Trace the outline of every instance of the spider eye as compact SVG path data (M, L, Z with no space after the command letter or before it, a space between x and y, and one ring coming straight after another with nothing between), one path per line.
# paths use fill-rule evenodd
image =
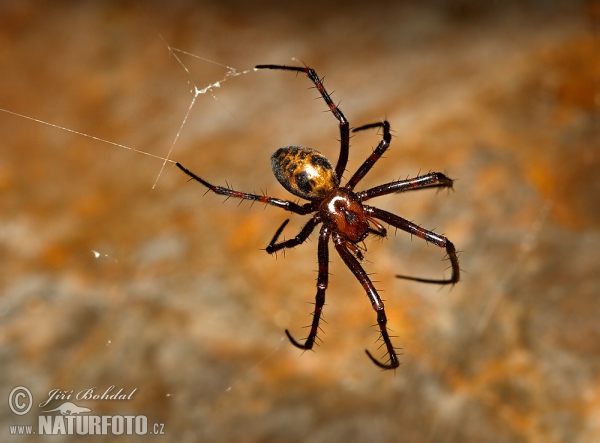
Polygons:
M313 149L300 146L287 146L276 151L271 158L271 165L274 174L283 187L293 194L308 200L315 200L322 199L338 187L339 181L329 160L321 153Z

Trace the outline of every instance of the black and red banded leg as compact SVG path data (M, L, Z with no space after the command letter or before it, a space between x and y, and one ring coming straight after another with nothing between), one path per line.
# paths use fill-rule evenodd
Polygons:
M353 129L354 132L372 128L383 128L383 137L377 148L372 153L357 170L344 187L352 191L358 183L370 170L377 161L389 147L391 141L390 124L386 121L364 125Z
M387 363L383 363L374 358L370 352L366 350L368 357L379 367L383 369L396 369L400 364L397 355L396 350L392 344L387 328L387 317L385 311L384 304L367 274L355 257L348 249L347 241L343 239L340 235L333 233L333 241L337 251L344 262L361 284L370 299L373 308L377 314L377 321L380 331L381 338L385 347L389 358Z
M206 181L178 163L175 163L177 167L194 180L199 182L211 191L217 194L235 198L259 202L281 208L294 213L305 215L315 211L315 206L313 203L309 203L302 205L286 200L279 199L263 195L252 194L234 190L229 188L213 185Z
M277 243L277 241L283 230L290 220L288 219L279 227L266 249L266 253L272 254L282 249L292 248L301 244L305 241L315 228L321 221L320 216L314 215L303 227L296 237Z
M431 188L447 188L452 189L453 185L453 180L449 178L444 174L439 172L433 172L405 180L395 181L381 185L362 191L356 193L358 200L362 202L377 197L394 193L406 192L412 190Z
M328 244L330 236L330 232L328 228L323 226L320 231L318 246L318 267L317 290L315 298L315 304L313 318L308 336L303 344L299 343L292 336L286 328L285 333L293 345L301 349L306 350L312 349L319 330L319 325L321 318L322 311L325 301L325 295L328 284L329 266L329 257Z
M423 228L396 215L377 208L364 205L365 212L368 216L376 218L390 224L390 225L416 236L445 249L449 260L450 260L452 273L450 278L446 279L430 279L399 275L395 276L398 278L426 283L441 284L441 285L458 283L460 276L460 270L456 250L452 242L445 237Z
M321 80L313 69L306 66L301 67L282 65L264 64L266 65L257 65L255 69L264 69L285 70L299 72L306 74L318 90L333 114L339 122L340 134L340 154L335 169L337 177L341 180L347 164L349 152L349 143L350 137L349 122L336 104L335 104L326 90Z

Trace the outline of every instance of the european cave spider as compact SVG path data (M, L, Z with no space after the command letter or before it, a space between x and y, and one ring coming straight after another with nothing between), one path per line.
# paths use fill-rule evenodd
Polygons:
M285 248L293 248L303 243L317 226L322 223L318 243L318 271L316 299L311 329L303 345L297 342L286 328L285 332L293 345L304 350L312 349L319 330L319 323L325 300L325 293L328 283L329 250L328 245L330 238L342 260L362 285L367 294L376 313L381 336L389 357L385 364L377 360L366 350L368 357L381 369L396 369L400 364L386 327L387 320L382 300L369 277L360 264L363 254L358 244L370 234L385 237L388 231L376 220L381 221L444 248L450 261L452 273L449 279L427 279L398 275L399 278L428 283L453 284L459 281L459 265L455 247L446 237L434 233L396 215L378 208L362 204L367 200L387 194L429 187L452 188L453 181L442 173L434 172L408 179L391 182L358 192L353 191L355 187L388 148L391 140L390 126L387 121L369 124L355 128L353 132L376 128L382 128L383 136L377 147L352 176L344 186L339 185L348 161L350 130L349 123L339 108L334 104L314 70L310 68L279 65L258 65L255 69L270 69L294 71L306 74L314 84L338 121L340 130L340 153L335 169L324 155L313 149L294 145L281 148L275 152L271 158L272 170L280 184L291 193L308 201L303 204L262 195L249 194L224 187L214 186L177 163L178 168L216 194L265 203L301 215L314 214L293 239L277 242L289 219L285 221L276 231L266 250L270 255Z

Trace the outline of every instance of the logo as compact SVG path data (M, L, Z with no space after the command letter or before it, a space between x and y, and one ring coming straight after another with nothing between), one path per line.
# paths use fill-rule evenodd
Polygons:
M92 411L90 408L80 407L70 402L66 402L57 408L41 412L50 412L59 411L63 415L78 415L83 412L83 413Z
M15 425L9 426L10 435L120 435L125 434L129 435L164 434L164 424L160 423L149 424L146 415L94 415L91 410L94 401L110 401L114 402L131 400L138 388L126 392L123 388L116 390L114 385L102 391L94 387L81 390L77 392L70 390L52 389L42 402L38 404L39 408L37 420L37 428L33 425ZM24 416L31 411L33 403L33 396L30 390L23 386L17 386L9 393L8 404L10 409L16 416ZM63 401L60 405L53 407L49 403L57 401ZM79 402L85 402L84 406ZM71 399L80 404L74 403Z

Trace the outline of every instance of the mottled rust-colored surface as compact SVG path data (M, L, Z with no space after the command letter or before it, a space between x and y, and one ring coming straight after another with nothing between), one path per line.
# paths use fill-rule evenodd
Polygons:
M201 89L225 77L227 65L241 72L261 63L306 63L316 69L354 127L387 117L394 132L392 147L358 189L434 169L457 179L454 192L422 191L378 199L377 205L446 235L461 249L462 281L450 290L394 279L396 273L436 278L444 274L443 250L400 232L383 241L369 238L366 267L381 289L403 364L395 373L379 371L364 355L365 347L378 356L374 315L361 288L333 251L322 346L304 354L284 340L284 328L301 338L315 292L316 239L274 258L262 250L288 215L278 209L221 200L168 164L153 189L162 161L0 111L0 398L0 441L45 441L42 436L10 437L8 424L36 425L41 403L52 389L138 388L130 401L73 401L97 414L146 415L151 423L164 423L167 440L187 442L575 442L600 442L600 202L599 157L600 49L598 1L481 2L465 0L410 7L386 3L322 5L249 6L242 2L222 5L175 2L171 5L19 2L0 4L0 107L163 157L167 155L190 104L192 83ZM270 172L269 158L277 148L292 144L310 146L337 160L337 123L306 78L284 72L254 71L225 81L198 97L170 156L212 183L289 198ZM27 386L35 396L32 411L19 418L7 408L8 393L17 385ZM348 170L353 171L379 141L374 130L353 137ZM165 44L204 58L177 53L190 71L186 74ZM293 236L304 221L294 215L285 236ZM113 441L115 437L74 437L59 441ZM148 436L119 436L118 441L160 441Z

